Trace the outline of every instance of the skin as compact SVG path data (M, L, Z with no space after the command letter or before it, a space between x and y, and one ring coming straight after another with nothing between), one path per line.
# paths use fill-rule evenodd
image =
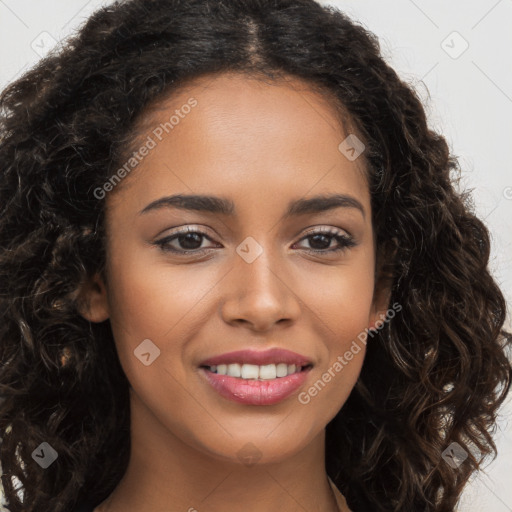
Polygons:
M89 321L100 322L109 317L121 363L131 385L131 454L128 469L117 488L95 512L239 511L241 503L247 512L338 511L325 471L325 426L340 410L356 382L364 359L364 348L307 404L300 404L297 394L310 388L365 329L374 326L388 308L387 295L381 291L374 297L375 251L368 186L363 173L363 157L351 162L337 149L346 136L329 102L298 79L266 83L230 73L201 79L167 99L155 113L146 115L141 141L192 97L199 101L106 199L107 257L107 283L97 275L83 290L89 304L82 313ZM200 377L198 365L208 357L240 349L264 349L274 347L286 348L311 358L314 365L303 388L278 404L263 406L239 404L221 397ZM138 212L156 199L178 193L221 196L233 200L236 212L233 216L163 207L140 216ZM366 215L351 206L282 219L289 201L331 193L348 194L361 202ZM177 256L152 244L189 225L207 234L195 240L195 245L175 239L170 245L176 249L207 248L205 255ZM305 235L325 227L353 237L357 245L330 254L324 250L339 246L334 236L316 242ZM150 339L160 350L160 356L145 367L133 352L144 339ZM235 250L250 235L264 250L252 263L247 263ZM237 452L249 443L260 458L257 464L246 465Z

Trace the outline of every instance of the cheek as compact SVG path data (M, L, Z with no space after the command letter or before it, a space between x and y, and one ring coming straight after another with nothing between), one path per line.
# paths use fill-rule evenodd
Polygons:
M372 253L364 251L359 251L342 265L335 267L325 267L313 275L306 275L302 279L301 294L305 302L313 312L319 321L319 326L324 329L324 333L330 341L331 347L336 347L340 350L361 332L368 327L373 298L374 284L374 265Z
M374 287L373 268L373 259L370 254L360 254L351 264L337 268L328 275L317 275L316 281L308 280L303 289L304 296L308 297L307 303L315 314L317 328L322 330L321 335L325 341L322 351L320 364L316 369L311 385L298 397L300 403L327 422L337 414L347 399L357 381L365 357L366 347L363 336L368 327Z
M334 338L337 344L355 337L368 326L373 290L373 282L363 283L352 276L346 279L342 278L330 281L330 286L322 292L316 292L311 295L311 301L321 320L331 331L330 339Z
M133 257L116 259L116 266L111 271L111 289L109 289L109 303L111 319L122 336L128 335L133 343L138 343L146 338L153 338L161 343L172 333L178 332L184 323L189 322L197 312L193 310L211 289L213 284L208 280L208 274L197 268L185 265L172 268L155 262L155 257L150 258L146 256L139 258Z
M186 368L183 362L183 352L185 345L185 334L194 318L194 308L205 294L208 288L206 282L200 285L198 280L190 281L191 272L175 271L164 265L158 265L146 255L138 258L135 251L128 256L114 256L115 265L109 271L109 301L111 325L117 350L122 367L134 391L151 411L168 411L169 396L173 396L173 405L183 409L190 405L190 398L183 390L183 383L187 380ZM165 421L170 424L174 420L169 416ZM150 354L146 359L147 366L144 361L146 352ZM203 417L199 416L194 420L201 421Z
M212 316L208 300L221 276L215 276L207 266L185 264L176 266L166 265L163 258L154 251L145 250L144 255L134 250L120 251L111 258L115 263L109 271L110 278L109 301L112 329L116 347L122 367L130 383L140 396L145 396L144 401L158 408L167 403L168 398L171 394L175 403L180 402L182 408L190 407L190 397L186 394L182 397L184 386L191 378L187 353L191 335ZM147 367L137 356L148 352L149 348L151 362Z

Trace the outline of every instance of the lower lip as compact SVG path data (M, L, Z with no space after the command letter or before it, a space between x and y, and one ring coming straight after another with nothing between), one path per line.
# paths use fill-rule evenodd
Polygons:
M311 366L299 372L283 377L266 380L260 380L244 379L213 373L204 368L200 368L200 373L205 377L207 381L221 396L235 402L250 405L272 405L278 403L291 395L301 387L307 378Z

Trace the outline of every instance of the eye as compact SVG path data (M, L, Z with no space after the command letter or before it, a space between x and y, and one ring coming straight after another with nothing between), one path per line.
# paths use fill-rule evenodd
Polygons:
M311 253L331 253L345 250L356 245L358 245L351 236L340 231L329 228L312 231L300 240L308 240L310 245L314 247L305 250ZM330 247L333 241L337 242L338 246Z
M162 251L174 253L180 255L201 255L207 253L212 247L202 247L205 238L213 242L211 238L204 232L195 228L188 227L153 243L160 247ZM338 252L357 245L352 237L340 231L328 228L326 229L311 231L298 242L308 240L312 246L310 249L304 248L308 252L317 254ZM331 247L333 241L337 242L337 246ZM215 247L219 247L218 243Z
M158 246L164 251L179 254L201 254L206 253L208 248L200 247L205 238L211 241L207 234L197 229L189 227L179 231L170 236L155 242L154 244ZM170 244L175 242L174 247Z

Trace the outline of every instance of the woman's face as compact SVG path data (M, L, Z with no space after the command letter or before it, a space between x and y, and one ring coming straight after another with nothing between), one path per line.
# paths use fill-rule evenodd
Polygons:
M95 322L109 318L121 363L132 388L131 417L150 417L166 435L213 457L236 461L255 454L262 462L276 461L297 452L322 435L326 424L337 414L355 385L364 357L364 344L359 341L355 351L353 341L378 319L379 308L372 304L374 285L374 250L369 193L363 171L363 156L354 160L354 151L338 148L349 133L343 133L329 104L300 81L270 85L233 74L202 79L175 95L147 120L137 157L124 168L131 172L106 198L107 266L108 283L95 292L87 318ZM169 198L177 195L209 197L178 202ZM338 200L315 201L316 196L334 197ZM193 234L170 237L188 229ZM249 351L229 358L225 353ZM273 352L265 353L272 348L295 353ZM230 371L226 377L214 371Z

